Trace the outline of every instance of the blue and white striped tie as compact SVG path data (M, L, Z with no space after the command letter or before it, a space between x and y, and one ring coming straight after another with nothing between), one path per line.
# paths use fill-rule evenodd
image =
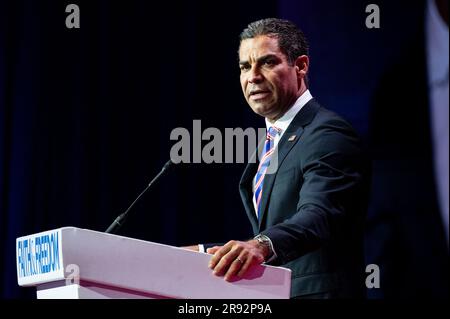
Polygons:
M262 192L264 178L268 167L270 164L270 158L273 153L274 149L274 137L282 131L278 128L271 125L268 130L266 139L263 151L256 175L254 189L254 197L256 205L257 211L256 211L258 219L260 218L260 208Z

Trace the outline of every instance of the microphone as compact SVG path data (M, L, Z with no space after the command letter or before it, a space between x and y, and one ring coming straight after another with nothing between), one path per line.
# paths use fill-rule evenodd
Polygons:
M105 232L108 233L113 233L115 232L123 225L130 210L134 205L147 190L153 185L157 182L158 182L161 177L167 173L170 169L174 167L175 163L174 163L170 160L165 163L165 164L161 170L153 179L148 185L140 194L128 208L124 213L120 214L106 230Z

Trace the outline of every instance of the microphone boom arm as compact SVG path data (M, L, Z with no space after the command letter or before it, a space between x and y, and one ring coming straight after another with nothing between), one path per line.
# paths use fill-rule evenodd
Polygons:
M108 233L114 233L124 224L130 210L134 205L147 190L160 179L160 177L166 173L173 165L175 165L170 159L164 166L160 172L156 175L148 185L133 202L124 213L120 214L106 230L105 232Z

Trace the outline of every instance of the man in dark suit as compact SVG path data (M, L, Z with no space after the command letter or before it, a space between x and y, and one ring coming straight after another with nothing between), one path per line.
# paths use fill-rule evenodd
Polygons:
M351 126L337 115L320 106L312 97L307 87L307 76L309 64L308 48L304 35L292 22L278 19L264 19L250 24L242 33L239 51L240 79L244 95L252 110L265 118L268 134L264 147L259 149L259 162L248 164L240 181L240 193L254 232L255 237L247 241L230 241L224 245L207 248L208 253L214 254L209 265L216 275L224 275L226 280L232 280L234 276L243 276L251 265L265 262L274 265L280 265L292 269L291 298L321 298L362 297L364 289L363 244L363 225L367 200L367 185L366 164L359 144L359 140Z

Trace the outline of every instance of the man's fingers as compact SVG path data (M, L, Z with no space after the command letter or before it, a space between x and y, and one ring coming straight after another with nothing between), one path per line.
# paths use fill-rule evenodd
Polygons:
M209 268L213 269L213 273L218 276L225 276L224 280L231 281L236 276L243 277L251 266L254 264L260 264L265 261L262 254L250 244L237 241L231 241L221 247L217 246L208 249L208 253L214 253L214 256L210 259Z
M223 246L218 248L214 253L214 255L211 259L208 266L211 269L215 269L216 266L220 261L225 254L227 254L231 247L228 243L227 244Z
M221 275L225 274L233 261L238 256L240 252L242 247L240 247L236 241L230 241L215 252L214 256L210 259L209 268L213 269L215 275Z
M210 248L209 248L205 251L209 254L216 254L214 253L222 247L224 246L215 246Z
M242 265L242 266L237 274L238 277L243 277L249 268L251 266L256 263L254 259L255 258L250 257L248 259L247 257Z
M232 280L234 276L238 275L239 277L239 274L242 270L243 266L244 267L248 268L248 263L246 257L245 258L242 254L237 257L234 260L230 266L226 274L224 279L227 281L231 281Z
M222 256L215 266L214 269L214 274L217 275L221 275L226 274L234 261L239 254L239 252L235 250L231 249L226 254ZM219 251L215 254L218 255Z

